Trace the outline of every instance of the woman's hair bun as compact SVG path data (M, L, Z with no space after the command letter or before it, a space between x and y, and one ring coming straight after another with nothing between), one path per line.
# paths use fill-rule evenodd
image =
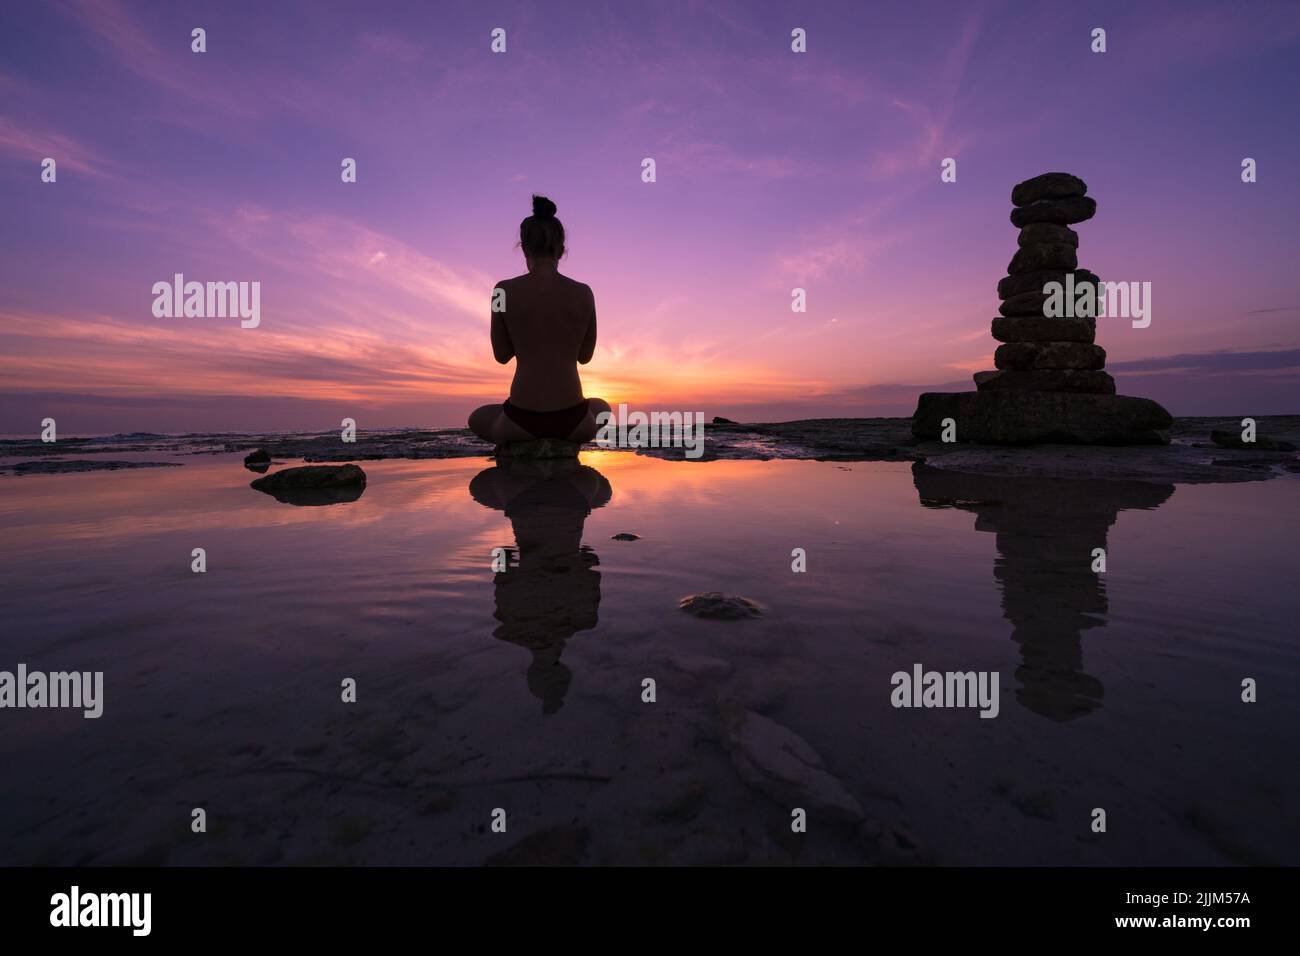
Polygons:
M551 258L557 261L562 258L565 252L565 231L561 222L556 216L557 206L547 197L534 194L532 198L533 214L521 221L520 228L520 244L526 256L533 259Z

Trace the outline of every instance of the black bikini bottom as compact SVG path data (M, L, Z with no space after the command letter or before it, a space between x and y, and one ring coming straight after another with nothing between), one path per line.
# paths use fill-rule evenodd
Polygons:
M588 403L586 399L569 408L543 412L527 410L511 404L508 398L503 405L503 412L506 417L536 438L546 438L566 440L584 420L588 412Z

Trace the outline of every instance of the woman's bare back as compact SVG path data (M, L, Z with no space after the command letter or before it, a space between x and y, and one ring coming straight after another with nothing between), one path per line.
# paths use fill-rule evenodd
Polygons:
M501 365L516 360L516 368L507 402L480 406L469 415L468 425L475 435L498 446L498 454L508 454L510 444L539 439L554 439L579 444L594 440L612 409L601 398L585 397L576 365L592 361L597 335L594 299L591 288L558 273L558 263L565 253L565 233L553 202L543 196L533 195L533 214L520 223L520 242L528 267L528 273L497 283L493 291L490 336L494 356Z
M572 407L583 400L583 389L576 365L591 361L596 342L596 320L593 293L588 286L544 267L498 283L496 287L504 291L503 311L493 313L491 335L494 354L498 362L505 364L513 357L517 362L509 396L510 402L520 408L544 412Z

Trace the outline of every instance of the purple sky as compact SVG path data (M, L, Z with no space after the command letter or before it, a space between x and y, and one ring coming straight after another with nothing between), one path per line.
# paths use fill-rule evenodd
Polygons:
M1158 398L1176 414L1300 413L1300 121L1300 7L1295 3L427 3L142 3L6 4L0 19L0 433L34 433L53 414L62 433L332 428L347 414L364 426L461 425L472 406L504 397L512 369L493 363L488 342L488 296L494 280L523 271L514 242L533 190L552 197L571 236L565 272L593 285L601 324L596 360L582 371L588 395L751 420L910 413L920 389L970 389L970 372L992 366L995 287L1016 247L1008 193L1016 182L1049 169L1080 174L1099 203L1097 218L1080 226L1080 263L1105 278L1153 283L1152 326L1101 319L1098 336L1122 392ZM180 272L194 280L261 282L261 326L242 330L237 319L153 317L151 285ZM791 28L807 29L809 53L790 52ZM340 182L342 157L358 160L358 183ZM190 30L206 29L208 53L190 52ZM507 29L507 53L490 53L490 31ZM1107 29L1107 53L1090 52L1090 30ZM790 312L794 286L807 289L808 313ZM1259 182L1241 183L1242 158L1257 160ZM40 161L58 160L58 182L41 183ZM942 158L957 159L957 183L940 182ZM641 182L642 158L656 159L658 182Z

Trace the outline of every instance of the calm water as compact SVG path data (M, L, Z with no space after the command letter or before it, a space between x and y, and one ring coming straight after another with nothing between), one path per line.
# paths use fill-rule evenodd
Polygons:
M79 711L0 710L0 863L478 863L509 849L507 859L605 862L875 862L1125 864L1300 863L1298 794L1300 479L1202 486L965 477L900 463L745 462L681 463L596 451L578 468L497 468L484 459L363 462L370 482L357 501L299 508L250 489L238 455L186 459L182 468L0 479L0 669L104 670L104 717L85 721ZM805 838L789 834L790 810L738 775L718 714L737 705L757 711L805 739L875 822L865 830L812 817ZM972 710L894 710L889 675L919 662L928 669L999 671L1001 714L989 721ZM765 605L762 619L736 622L697 620L677 609L678 598L705 589L741 594ZM207 810L208 833L190 833L191 808ZM509 548L511 570L493 574L492 550ZM1258 680L1258 703L1241 703L1242 678ZM791 549L807 549L808 573L791 573ZM1107 833L1089 831L1091 808L1107 810ZM1088 569L1094 547L1107 549L1106 574ZM507 834L487 829L496 807L507 810ZM190 572L194 547L207 549L207 573ZM357 703L340 702L342 679L357 680ZM657 702L641 701L643 678L656 679Z

